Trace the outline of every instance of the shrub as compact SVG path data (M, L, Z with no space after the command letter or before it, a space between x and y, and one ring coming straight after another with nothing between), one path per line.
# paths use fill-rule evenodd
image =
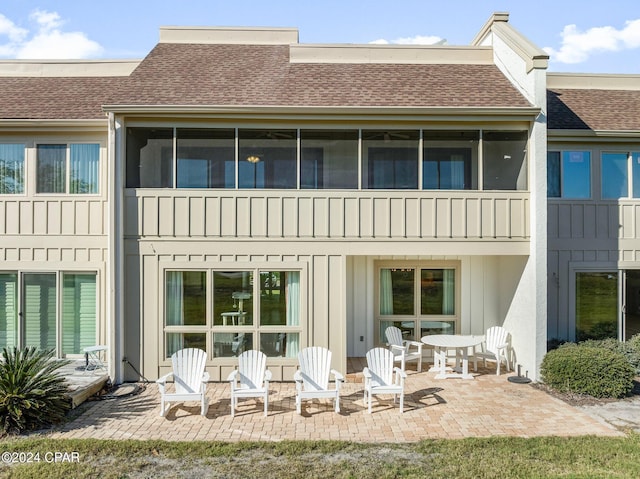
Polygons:
M586 346L601 347L612 351L616 351L624 355L627 360L635 370L637 376L640 374L640 334L637 334L625 342L621 342L613 338L598 340L589 340L578 343L582 346Z
M595 347L588 344L584 345L567 344L547 353L542 362L541 369L541 377L543 382L555 390L587 395L599 398L616 398L623 397L631 391L635 374L634 369L620 352L614 351L601 347Z
M68 389L63 377L58 373L58 369L66 363L62 361L53 361L53 351L45 351L34 348L12 349L3 348L3 360L0 364L0 434L18 434L26 430L36 429L61 421L70 407L70 402L67 396Z

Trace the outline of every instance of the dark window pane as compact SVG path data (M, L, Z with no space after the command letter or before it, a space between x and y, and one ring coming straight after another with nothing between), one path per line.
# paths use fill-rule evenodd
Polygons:
M527 131L520 132L484 132L483 137L483 190L527 190L527 155L526 151L527 139Z
M301 135L301 188L318 189L357 189L358 171L358 131L302 130Z
M557 198L561 196L561 175L560 152L554 151L549 151L547 154L547 193L549 198Z
M231 129L177 129L177 188L235 188L235 132Z
M127 128L126 184L126 188L173 188L173 129L134 128Z
M37 193L66 193L66 157L67 145L37 145Z
M410 268L384 268L380 270L380 315L414 315L414 274L415 270Z
M213 324L216 326L230 326L249 325L253 324L253 294L252 296L254 276L252 271L218 271L214 273L214 292L213 315Z
M576 276L576 340L581 341L593 339L617 338L617 332L618 276L617 272L578 272Z
M394 130L392 131L363 131L362 135L363 141L363 187L371 189L418 189L418 151L419 131L400 131Z
M240 188L267 188L288 189L297 187L297 168L296 164L297 152L297 136L295 130L239 130L239 156L238 171Z

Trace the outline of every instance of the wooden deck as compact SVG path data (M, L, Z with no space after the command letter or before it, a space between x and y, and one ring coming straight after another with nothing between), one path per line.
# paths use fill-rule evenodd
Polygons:
M72 409L75 408L102 389L109 379L108 374L103 370L89 371L85 371L85 360L76 360L64 366L60 369L61 374L66 378L70 391L69 397L70 397Z

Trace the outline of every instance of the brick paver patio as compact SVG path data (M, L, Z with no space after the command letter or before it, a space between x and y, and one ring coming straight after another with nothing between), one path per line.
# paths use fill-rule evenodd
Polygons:
M211 404L206 418L199 415L199 405L191 403L173 405L166 417L159 417L159 393L155 383L148 384L140 394L118 399L95 401L87 405L84 412L52 436L62 438L136 439L250 441L308 440L327 439L367 442L409 442L423 439L504 436L530 437L534 436L621 435L616 429L533 387L507 381L508 373L497 376L489 370L481 370L474 380L447 379L435 381L434 373L409 370L405 388L405 411L402 415L390 396L375 396L372 415L367 413L362 401L361 375L350 375L341 395L341 413L336 415L329 400L304 401L302 415L295 414L295 385L291 382L274 382L270 384L269 416L262 415L262 403L252 399L241 400L234 419L230 414L228 383L210 383L207 389Z

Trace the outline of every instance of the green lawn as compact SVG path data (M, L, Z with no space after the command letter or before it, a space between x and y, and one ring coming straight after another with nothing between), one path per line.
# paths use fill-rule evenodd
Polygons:
M39 439L6 439L0 442L3 460L0 470L0 477L66 479L89 477L94 478L261 478L459 478L640 478L640 434L630 434L619 438L580 437L574 438L498 438L451 440L432 440L409 444L361 444L331 441L252 442L248 443L135 441L63 440ZM39 455L40 463L6 466L8 454L13 451ZM55 452L67 454L66 459L78 458L76 463L48 463Z

